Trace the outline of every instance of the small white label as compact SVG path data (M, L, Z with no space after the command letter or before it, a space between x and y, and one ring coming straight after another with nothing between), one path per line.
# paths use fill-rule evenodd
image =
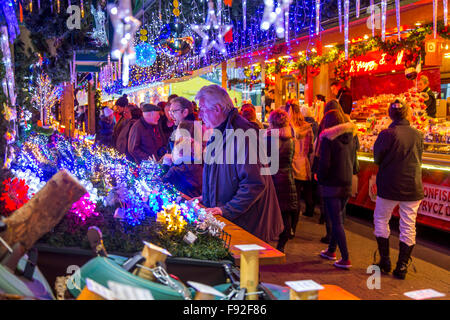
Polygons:
M235 245L236 248L242 251L253 251L258 250L256 251L262 250L266 250L266 248L260 246L255 244L251 244L247 245Z
M112 281L108 281L108 285L117 300L154 300L154 298L149 290L144 289L126 285Z
M410 298L417 300L431 299L432 298L443 297L446 295L445 294L438 292L432 289L425 289L423 290L413 291L404 293L404 295Z
M153 250L158 251L168 256L173 256L165 249L160 247L153 244L149 243L145 241L142 242L148 247Z
M187 284L188 284L194 288L196 290L202 293L220 297L225 297L225 295L219 291L214 288L210 286L199 283L198 282L188 281Z
M91 279L87 278L86 279L86 285L89 291L90 291L98 295L107 300L112 300L114 299L114 295L111 290L98 283Z
M192 244L196 241L197 237L195 234L190 231L188 231L186 235L185 235L183 239L186 243L191 244Z
M304 280L300 281L289 281L285 282L285 284L295 291L300 292L315 291L324 289L325 288L312 280Z

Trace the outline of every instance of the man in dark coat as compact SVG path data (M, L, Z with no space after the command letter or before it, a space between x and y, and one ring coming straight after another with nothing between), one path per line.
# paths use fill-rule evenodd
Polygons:
M337 81L334 81L331 85L331 90L334 95L335 95L345 114L350 114L352 110L352 95L350 90L346 87L342 87L341 83Z
M430 90L428 77L424 75L422 75L419 80L417 84L417 89L418 87L419 92L423 92L427 94L428 95L428 99L426 99L424 103L427 106L426 111L428 115L429 116L435 118L436 116L436 99L434 94L432 90L431 89Z
M377 187L377 196L374 217L375 234L381 258L379 264L381 271L390 273L391 265L389 253L389 238L390 234L389 223L394 208L398 205L400 218L400 232L399 255L396 268L393 272L394 276L400 279L405 278L412 250L415 244L416 231L415 226L418 209L424 196L421 166L424 146L422 133L411 127L407 119L408 109L404 104L397 100L389 106L389 116L393 121L389 128L381 131L374 145L374 159L379 168L376 181Z
M261 170L263 167L258 156L256 161L249 161L250 157L257 155L257 143L250 143L245 138L243 143L234 144L234 155L227 155L226 146L233 140L237 140L233 134L229 135L226 130L233 130L240 129L244 130L253 129L247 120L240 116L226 90L217 85L204 86L197 94L195 99L199 101L200 117L208 128L215 128L214 133L206 147L203 180L202 202L208 208L206 212L223 216L264 241L276 240L283 229L283 222L274 186L270 175L263 175ZM236 161L238 154L237 149L246 161Z
M163 145L163 141L158 123L161 109L158 106L150 104L143 105L143 117L136 122L132 127L129 134L128 143L128 151L138 164L142 161L153 157L158 161L165 152L165 146Z

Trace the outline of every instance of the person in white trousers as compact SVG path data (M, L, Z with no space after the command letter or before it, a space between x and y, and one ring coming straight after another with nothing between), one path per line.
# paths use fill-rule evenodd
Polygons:
M416 238L416 222L417 212L421 202L424 197L421 170L423 147L423 137L419 131L411 127L407 118L409 112L408 107L402 102L397 100L389 106L389 115L393 122L388 129L381 131L374 145L374 158L379 167L377 178L377 196L374 217L375 235L377 240L380 257L379 266L382 272L387 273L391 271L391 265L389 253L389 238L390 234L389 221L396 206L399 205L400 223L399 255L396 267L392 274L397 278L405 279L409 262Z

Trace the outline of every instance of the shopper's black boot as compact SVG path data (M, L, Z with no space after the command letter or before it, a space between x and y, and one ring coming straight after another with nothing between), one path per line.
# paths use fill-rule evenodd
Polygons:
M411 253L414 247L414 245L409 246L404 243L405 242L400 241L399 244L399 255L396 267L394 271L393 272L394 277L398 278L399 279L405 279L407 271L408 266L411 259Z
M276 249L279 251L284 253L286 243L287 243L289 238L287 237L289 236L284 235L282 236L280 236Z
M378 263L377 264L380 268L381 271L385 273L389 273L391 270L391 264L389 252L389 238L376 237L377 242L378 246L378 250L380 255L380 259ZM375 254L376 256L376 251Z

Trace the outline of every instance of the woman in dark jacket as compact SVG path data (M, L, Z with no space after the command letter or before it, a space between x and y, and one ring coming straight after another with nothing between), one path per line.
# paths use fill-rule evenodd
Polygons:
M130 114L131 118L126 120L123 127L120 132L116 144L116 149L121 153L126 155L128 160L133 161L133 157L129 154L128 149L128 139L130 130L134 123L138 121L142 116L142 112L136 105L130 104L124 109L124 115Z
M375 234L381 258L379 263L380 269L384 272L390 272L391 266L389 254L389 222L394 208L398 205L400 217L400 232L399 255L396 268L393 272L394 277L405 279L408 264L415 241L416 232L415 227L417 212L424 195L421 170L423 147L424 149L422 133L411 127L407 119L408 107L397 100L389 106L389 116L393 121L388 129L381 131L374 145L374 160L379 166L377 177L377 196L374 217Z
M294 155L294 141L291 128L289 124L289 117L287 112L281 109L276 109L270 113L268 121L269 125L268 139L274 139L270 131L276 129L279 131L279 170L272 178L274 183L281 212L284 224L284 229L279 238L277 250L284 252L284 248L291 234L292 222L293 217L298 213L298 208L297 193L293 173L292 163ZM270 146L273 144L268 140L268 154L271 156Z
M102 114L99 120L99 128L96 137L96 142L100 144L104 145L108 147L113 147L113 129L115 124L114 119L114 114L112 110L106 107L103 110L103 116Z
M193 121L183 120L174 132L175 141L171 159L172 164L166 173L162 177L162 181L171 183L181 192L191 197L199 197L202 193L203 166L201 165L202 145L202 141L196 141L194 140L196 128ZM187 154L183 153L188 150L191 151ZM201 130L201 126L197 129Z
M341 253L341 259L333 264L335 267L347 269L351 267L343 223L343 213L352 189L352 176L357 173L358 164L357 163L356 152L358 147L358 143L356 135L356 127L352 122L348 122L344 114L340 110L336 109L326 113L322 121L322 131L319 137L319 159L317 173L325 214L331 225L331 236L330 243L327 250L323 250L320 254L321 257L331 260L335 260L336 256L335 252L338 245Z

